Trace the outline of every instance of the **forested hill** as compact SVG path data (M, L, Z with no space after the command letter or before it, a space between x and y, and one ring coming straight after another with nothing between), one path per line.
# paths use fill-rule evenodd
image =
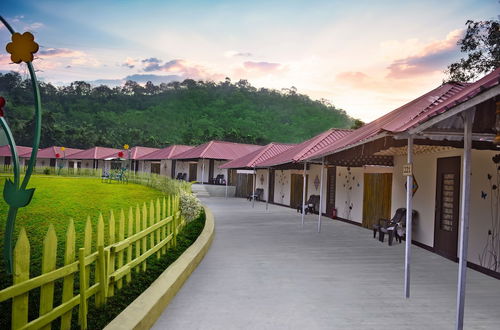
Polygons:
M272 141L293 143L300 142L330 128L349 128L355 121L343 111L325 102L311 100L308 96L296 93L294 88L281 91L261 88L257 89L244 80L233 84L228 78L223 83L188 80L156 86L148 82L144 87L129 80L124 86L111 88L104 86L93 87L86 82L78 81L63 87L55 87L49 83L41 83L43 121L41 147L56 145L85 148L97 145L102 146L119 147L125 144L161 147L171 144L186 144L195 145L214 139L238 142L264 144ZM6 115L18 145L31 146L33 126L33 100L30 80L24 80L16 73L0 74L0 95L7 99Z

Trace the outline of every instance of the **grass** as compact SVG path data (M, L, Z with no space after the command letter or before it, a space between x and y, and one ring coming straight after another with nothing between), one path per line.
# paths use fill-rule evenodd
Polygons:
M95 236L95 226L99 212L103 213L106 224L109 217L110 210L114 210L116 218L122 208L127 214L129 207L164 196L161 191L138 184L102 183L100 179L96 178L45 176L33 176L30 182L30 187L35 187L36 189L32 202L26 207L19 210L15 227L15 238L21 227L25 227L31 246L31 276L40 275L41 249L44 237L50 224L54 225L58 240L58 266L62 265L65 236L69 219L73 217L77 238L77 248L82 246L84 225L88 215L91 217ZM0 247L3 252L3 239L8 205L1 198L0 205ZM11 285L11 277L4 272L4 266L3 257L0 263L0 289ZM0 177L0 187L3 187L4 177Z

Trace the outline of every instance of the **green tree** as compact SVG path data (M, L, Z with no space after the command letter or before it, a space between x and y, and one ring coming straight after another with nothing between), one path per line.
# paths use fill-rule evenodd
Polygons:
M500 22L496 20L479 21L477 22L469 20L466 22L467 28L464 36L457 43L460 47L461 52L466 54L467 57L449 65L445 72L447 75L446 81L463 81L465 82L474 80L492 71L500 66Z

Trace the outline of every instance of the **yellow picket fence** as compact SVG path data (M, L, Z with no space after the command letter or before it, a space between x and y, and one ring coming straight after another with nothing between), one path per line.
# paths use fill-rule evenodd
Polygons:
M122 209L116 222L113 212L110 214L107 233L109 245L105 246L105 228L103 216L100 214L97 222L95 242L96 250L92 251L93 228L89 217L86 221L83 246L75 251L75 229L72 219L69 223L66 234L64 266L56 268L57 238L54 228L51 224L43 242L42 275L30 279L30 244L24 228L21 229L14 251L14 264L13 285L0 291L0 302L12 299L12 329L50 329L53 321L61 317L61 329L70 329L73 309L78 306L79 323L82 330L87 328L88 301L93 297L98 308L106 303L107 298L112 296L126 284L133 280L132 273L146 271L146 259L155 255L158 259L171 247L177 244L177 234L185 224L184 218L180 216L178 196L169 196L161 200L151 201L148 209L146 202L142 207L130 208L127 217ZM40 288L39 317L28 321L29 291ZM62 295L61 304L54 306L54 287L57 280L62 280ZM79 282L78 294L74 293L75 283L75 276Z

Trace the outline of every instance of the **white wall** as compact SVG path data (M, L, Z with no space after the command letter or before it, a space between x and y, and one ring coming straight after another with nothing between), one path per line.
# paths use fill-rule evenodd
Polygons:
M357 222L362 224L363 208L364 170L362 167L345 167L337 166L336 175L336 203L337 215L342 218Z
M268 181L269 179L269 174L267 169L258 169L256 172L256 188L262 188L264 192L263 197L264 200L267 200L268 193L269 187ZM252 181L253 179L253 174L252 176Z
M470 222L468 260L479 265L479 255L483 250L488 237L488 231L491 227L491 217L492 193L487 174L491 174L496 183L497 166L493 163L492 157L498 153L491 151L472 150L472 169ZM446 157L463 156L463 151L459 149L451 151L414 156L414 174L419 187L414 196L413 206L419 213L418 222L414 224L413 233L413 239L429 246L434 247L435 208L437 159ZM393 178L392 213L399 207L405 207L406 201L404 184L406 179L402 175L402 167L406 162L406 156L394 157L395 165ZM498 204L498 195L493 192L493 202ZM482 192L487 193L486 197L482 198Z
M321 165L317 164L311 164L309 169L307 173L309 177L308 180L308 190L307 188L308 195L306 198L308 199L310 195L320 195L321 179ZM322 205L321 209L323 213L326 213L326 207L327 177L327 168L324 168L323 173L323 178L322 201ZM317 187L315 182L317 177Z
M275 170L275 181L274 198L274 202L279 204L288 205L290 204L290 199L291 177L291 170Z

